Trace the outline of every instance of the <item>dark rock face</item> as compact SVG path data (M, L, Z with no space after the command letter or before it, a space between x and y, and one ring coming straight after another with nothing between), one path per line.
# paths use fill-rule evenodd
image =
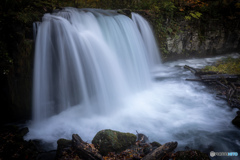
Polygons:
M16 126L1 126L0 129L0 159L3 160L32 160L37 159L38 155L38 151L33 141L25 141L23 138L23 137L28 131L28 129L26 128L20 129Z
M220 26L215 28L214 30L210 27L206 29L206 31L204 35L204 40L202 40L198 37L202 36L198 33L197 29L194 29L194 24L190 24L192 25L191 29L185 30L178 35L179 38L167 38L167 39L166 43L169 54L166 58L166 60L173 60L181 58L203 57L218 55L230 53L235 52L239 52L240 50L240 42L239 44L240 36L240 31L238 30L234 30L230 31ZM187 23L185 22L179 22L182 23Z
M123 151L129 147L130 147L136 143L136 135L129 133L124 133L116 131L110 130L102 130L97 133L93 139L92 142L99 150L102 155L107 155L109 151L110 152L119 152Z
M240 128L240 115L238 115L232 120L232 124L233 124L238 127Z

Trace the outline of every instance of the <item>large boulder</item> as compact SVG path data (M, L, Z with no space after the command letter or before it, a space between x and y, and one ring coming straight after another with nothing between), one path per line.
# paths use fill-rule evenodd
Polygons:
M98 149L101 154L102 155L106 155L110 152L114 152L118 153L130 147L136 143L136 135L135 135L131 133L123 133L121 132L108 129L109 130L102 130L97 133L93 139L92 142L97 149L98 147Z

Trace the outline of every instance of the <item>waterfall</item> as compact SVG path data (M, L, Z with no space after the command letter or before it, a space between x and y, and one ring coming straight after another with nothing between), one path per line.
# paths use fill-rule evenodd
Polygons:
M119 14L115 11L106 11L98 9L85 9L65 8L60 11L44 15L41 22L34 33L37 33L35 47L33 94L33 117L35 121L40 121L59 113L69 108L80 104L84 111L91 114L97 113L100 114L116 109L116 105L122 102L120 101L128 96L150 87L152 80L150 73L156 64L160 62L159 54L152 31L147 21L137 14L132 14L133 19L123 15Z
M149 56L147 56L149 63L149 64L151 68L157 66L155 65L159 65L161 61L160 60L159 52L158 49L154 35L150 26L148 22L142 17L138 14L134 13L132 13L132 18L135 23L138 27L139 30L141 34L145 45L147 50L147 52Z
M90 142L97 132L103 129L111 129L126 132L134 133L138 131L148 136L151 141L157 141L163 144L170 141L178 141L180 150L187 146L193 149L212 151L236 151L240 148L239 131L230 123L236 114L234 109L229 109L226 102L215 97L212 90L201 83L185 81L186 78L191 79L195 78L191 72L184 69L184 64L198 68L213 64L221 57L211 58L182 60L161 64L158 49L151 28L145 19L136 13L132 13L132 18L119 14L115 11L95 9L83 9L65 8L50 14L44 14L41 23L36 23L34 33L36 34L35 47L33 94L33 121L28 122L29 132L25 137L26 140L37 139L46 144L50 150L58 148L56 141L60 138L71 139L72 134L79 134L84 141Z

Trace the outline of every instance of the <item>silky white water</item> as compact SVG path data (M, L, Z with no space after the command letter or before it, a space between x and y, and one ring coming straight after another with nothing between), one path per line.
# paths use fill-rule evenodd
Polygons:
M133 20L125 16L120 15L113 11L91 10L78 10L66 7L63 11L44 15L43 20L38 29L36 41L34 74L33 121L29 122L29 132L24 139L39 139L56 147L56 141L60 138L71 139L71 134L78 133L85 141L90 142L96 133L103 129L109 129L136 134L136 130L147 135L151 141L157 141L161 143L172 141L178 141L181 148L187 146L194 149L203 149L213 148L217 151L237 151L233 150L240 147L239 132L230 122L236 115L235 110L231 110L225 101L216 99L214 93L208 89L202 83L185 81L185 79L194 77L191 72L182 68L185 64L194 67L201 67L223 57L185 60L161 64L154 37L148 24L140 15L132 14Z

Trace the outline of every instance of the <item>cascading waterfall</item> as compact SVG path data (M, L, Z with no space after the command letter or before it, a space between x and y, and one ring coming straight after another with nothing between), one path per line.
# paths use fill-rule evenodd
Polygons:
M60 138L71 139L71 135L76 133L80 135L82 139L89 142L98 131L104 129L110 129L133 133L137 130L149 136L150 140L162 143L178 140L180 149L184 149L185 146L196 149L211 151L235 151L240 148L239 131L230 123L235 115L235 110L230 110L225 101L217 99L205 86L197 82L186 82L185 78L193 78L192 73L183 69L184 64L198 68L212 63L218 58L195 59L179 61L160 64L160 59L156 43L149 24L138 14L133 13L131 19L114 11L107 11L96 9L83 9L66 8L51 14L45 14L40 24L34 25L39 28L33 33L37 33L35 44L33 108L33 121L28 124L29 132L24 139L38 139L44 142L53 144L52 148L56 148L56 141Z
M114 105L118 104L120 99L134 92L149 87L151 80L150 71L154 61L160 62L158 53L151 29L146 21L139 15L133 13L134 21L127 17L116 13L116 11L108 11L88 9L82 9L66 8L58 12L51 14L45 14L42 22L38 28L35 53L34 80L34 95L33 99L34 113L34 118L36 121L41 120L61 112L69 107L82 103L89 112L105 112L112 109ZM141 23L145 27L141 29Z

